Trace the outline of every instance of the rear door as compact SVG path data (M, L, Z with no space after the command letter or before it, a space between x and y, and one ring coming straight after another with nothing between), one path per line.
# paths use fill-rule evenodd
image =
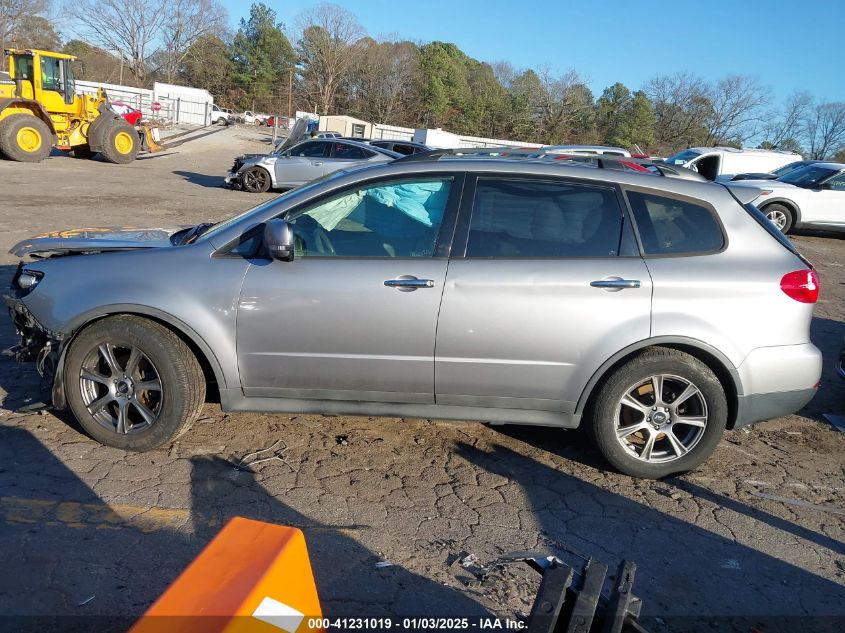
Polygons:
M469 179L449 267L438 326L435 365L436 403L571 412L589 378L605 360L626 346L650 335L651 280L636 249L628 217L623 213L620 194L613 186L542 177L483 176Z
M369 158L375 155L375 153L351 144L340 141L330 142L330 151L324 166L324 173L330 173L342 169L350 168L363 163Z

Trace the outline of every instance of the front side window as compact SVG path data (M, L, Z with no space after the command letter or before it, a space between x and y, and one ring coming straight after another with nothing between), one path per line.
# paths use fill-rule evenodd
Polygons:
M302 157L310 157L313 158L325 156L326 144L321 142L310 141L296 146L290 150L291 156Z
M837 175L829 179L823 183L826 189L834 191L845 191L845 172L842 172Z
M602 257L617 256L622 228L622 213L613 189L597 186L545 181L492 179L481 178L477 183L466 253L467 257L504 257L527 258L562 257Z
M788 173L778 178L780 182L791 184L799 187L810 188L814 187L821 182L836 174L836 170L821 166L815 165L809 165Z
M704 206L681 200L658 195L628 190L627 194L637 226L644 251L646 255L689 254L717 251L724 247L724 236L712 212Z
M336 194L290 216L288 220L293 230L295 257L430 257L434 254L438 235L446 209L452 182L451 178L392 180Z
M53 90L57 91L61 90L61 81L60 60L55 58L41 57L42 88L46 90Z

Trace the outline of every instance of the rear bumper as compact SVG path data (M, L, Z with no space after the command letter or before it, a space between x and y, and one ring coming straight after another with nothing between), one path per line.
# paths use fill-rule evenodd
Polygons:
M779 417L797 412L807 404L816 395L816 389L811 388L793 391L739 396L738 401L737 415L733 428L739 428L760 421Z

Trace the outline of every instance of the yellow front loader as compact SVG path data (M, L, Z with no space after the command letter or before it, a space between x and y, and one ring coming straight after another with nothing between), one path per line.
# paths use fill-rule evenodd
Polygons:
M8 79L0 73L0 152L13 161L38 162L47 157L53 147L73 153L76 157L89 158L99 153L109 162L124 164L134 160L139 150L140 139L136 130L121 117L111 111L104 91L100 89L96 97L76 94L71 64L75 58L69 55L33 49L22 50L10 49L5 51L9 61Z

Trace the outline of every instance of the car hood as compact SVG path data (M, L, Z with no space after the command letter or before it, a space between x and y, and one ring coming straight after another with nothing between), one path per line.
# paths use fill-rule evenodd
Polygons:
M9 252L18 257L29 255L46 256L52 254L91 253L110 251L167 247L172 245L170 238L175 232L188 227L178 226L169 228L140 229L132 227L110 228L78 228L41 234L15 244Z
M752 187L760 189L794 189L797 187L789 183L782 182L777 180L768 180L762 179L760 180L748 180L730 181L731 186L748 187Z

